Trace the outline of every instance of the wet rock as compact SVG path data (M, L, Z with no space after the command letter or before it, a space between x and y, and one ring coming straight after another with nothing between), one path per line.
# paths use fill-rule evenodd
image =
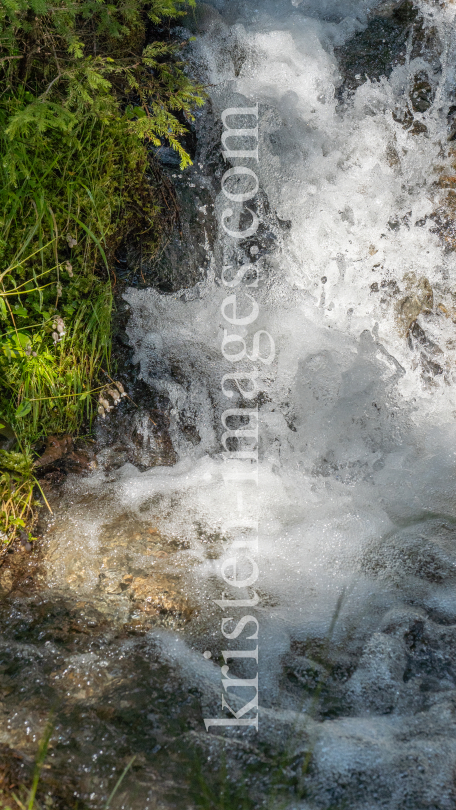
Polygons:
M445 362L445 358L442 349L427 336L424 330L416 320L409 329L408 334L408 342L411 350L418 350L422 369L422 378L427 383L432 383L435 377L444 374L444 367L440 364Z
M156 391L137 378L137 368L131 363L132 349L124 345L118 338L129 318L129 311L121 299L114 327L113 353L128 394L120 400L119 405L108 414L105 419L98 419L95 426L97 462L100 466L109 471L118 469L128 462L133 464L142 471L158 465L173 465L176 461L176 456L169 433L170 415L170 403L166 396Z
M7 568L0 568L0 596L4 596L9 594L12 591L13 587L14 578L11 570Z
M148 576L134 577L131 583L131 589L132 599L136 607L148 614L163 615L169 615L187 622L194 610L186 597L182 592L179 577L169 574L153 574Z
M433 355L442 355L443 353L438 345L428 338L424 330L416 320L411 326L409 332L409 343L412 349L417 343L421 348L425 349L428 354Z
M114 550L121 548L126 548L141 553L151 553L155 556L167 556L188 546L177 538L167 538L154 526L148 520L140 521L134 513L120 512L116 517L102 524L100 532L100 544L103 551Z
M436 223L432 231L436 233L448 249L454 251L456 248L456 229L455 225L456 219L456 150L452 143L446 156L446 164L443 169L437 182L438 188L443 190L437 196L437 206L430 218ZM453 141L456 136L456 117L455 119L456 106L452 106L452 113L449 140Z
M372 634L365 643L354 673L345 685L344 696L346 702L336 721L326 721L319 726L317 742L313 749L313 777L311 781L311 794L315 799L346 803L351 807L423 808L434 807L441 809L452 807L452 774L456 761L456 728L454 724L454 707L456 703L456 681L455 626L439 625L428 618L425 611L413 607L401 606L387 612L381 622L380 631ZM430 789L429 774L435 772L438 767L439 785ZM347 717L351 713L358 716Z
M135 766L125 778L123 785L131 810L140 810L158 795L163 808L192 807L188 791L185 752L177 749L179 742L190 732L182 747L188 752L192 745L191 730L201 725L201 705L199 696L164 660L152 639L142 639L142 633L120 633L86 602L72 603L17 601L15 611L1 614L2 634L0 650L0 790L12 787L12 780L17 779L15 790L32 775L34 760L52 709L55 727L40 780L40 807L48 806L46 795L54 797L58 808L103 807L123 769L136 754ZM22 761L27 765L23 772L14 766Z
M371 638L366 646L356 671L347 685L347 697L356 715L368 712L379 714L387 714L393 710L399 699L407 659L405 646L399 639L380 633L375 633Z
M431 105L435 94L435 89L428 79L427 74L421 71L415 75L412 90L410 95L412 106L415 111L423 113L427 111Z
M282 671L280 704L291 708L298 703L303 711L311 711L313 716L321 720L346 714L351 712L351 708L347 702L347 684L355 671L363 650L360 641L356 640L354 644L347 644L346 638L342 644L328 644L326 639L310 637L304 641L293 639L290 646L290 651L282 658Z
M423 371L423 378L425 381L432 382L434 378L444 373L443 367L425 355L421 355L421 363Z
M390 635L396 636L403 639L405 634L409 631L411 626L417 621L421 621L426 618L426 612L421 609L412 607L402 606L390 610L386 613L381 622L380 628L381 632Z
M412 719L380 717L372 718L346 718L325 722L313 751L312 765L314 773L311 795L318 799L318 807L347 806L361 810L366 808L385 807L394 810L405 808L412 810L450 810L454 805L454 788L453 775L456 759L456 741L452 717L452 702L442 704ZM453 730L448 737L448 722Z
M445 190L440 197L439 203L432 215L432 219L435 223L433 230L446 245L448 249L452 251L456 250L456 192L454 186L453 180L448 180L454 176L445 174L442 179L442 184ZM456 167L456 161L453 156L452 163Z
M218 190L217 183L223 173L224 169L220 148L221 123L211 110L211 103L207 102L204 108L196 112L196 121L185 144L191 155L194 164L183 172L176 163L173 151L162 145L156 154L156 160L161 163L162 187L165 182L165 197L162 210L173 210L168 227L164 229L161 243L152 255L144 249L142 243L129 243L125 248L125 267L120 278L131 286L142 287L154 286L164 293L171 293L181 289L191 287L205 278L210 262L217 230L214 203Z
M404 589L413 582L419 593L418 582L433 584L448 585L456 581L456 556L455 549L456 529L450 524L435 519L393 534L370 547L363 556L361 563L362 570L371 576L381 578L392 583L400 584Z
M207 3L199 2L196 7L182 18L182 23L187 29L193 33L209 32L215 26L226 27L222 17L218 11Z
M417 9L412 0L382 0L371 13L371 18L385 18L389 19L393 18L398 24L406 25L414 22L417 17Z
M81 588L87 584L88 584L88 578L91 574L86 572L86 568L80 559L73 559L68 561L66 583L73 588Z
M413 135L427 134L428 128L421 118L431 106L435 98L441 69L440 55L443 49L437 29L424 23L417 5L410 0L382 3L373 11L366 29L358 33L335 51L344 80L338 89L338 97L342 103L346 102L366 80L376 81L384 77L389 78L394 69L405 64L406 60L424 59L429 66L409 75L400 100L392 112L394 119Z
M381 4L379 9L376 9L365 30L358 33L341 47L335 48L335 54L344 77L343 84L339 87L338 94L341 99L346 92L353 92L359 86L366 81L366 76L373 80L390 75L395 65L405 63L407 44L411 26L417 22L418 12L411 0L403 0L399 2L389 2Z
M55 685L57 692L63 693L68 700L75 701L91 702L95 697L98 701L105 691L111 688L115 676L102 657L93 652L86 652L67 657L62 667L50 673L50 679Z
M397 312L402 332L406 334L409 329L421 313L432 310L433 304L433 290L427 278L423 277L417 278L414 273L408 273L404 277L406 288L408 294L399 301L397 305Z
M73 508L67 515L66 521L56 519L46 539L46 545L42 552L42 559L52 578L54 585L72 595L77 594L101 609L107 615L117 615L120 624L135 621L179 626L187 622L195 608L186 594L186 573L189 566L180 567L180 556L187 543L174 535L167 537L165 524L159 527L151 521L153 501L143 507L149 518L140 519L135 509L122 511L116 503L116 481L105 505L108 509L103 523L100 519L100 510L104 508L100 499L88 499L82 488L78 499L74 487L71 495ZM74 533L74 516L83 517L88 530L84 539ZM140 484L140 475L132 467L134 474Z
M414 677L420 677L422 691L437 692L443 687L455 687L454 653L452 656L452 649L455 637L455 628L440 628L423 618L417 618L403 635L407 647L408 657L408 665L404 675L404 681L408 682Z
M120 579L118 571L111 572L105 571L100 574L100 586L105 593L109 595L121 594L123 591L122 586L122 582Z
M304 656L300 656L292 660L287 660L286 667L286 675L289 682L293 684L299 684L300 688L311 693L318 687L320 683L326 679L329 671L320 663L312 660Z
M155 158L163 165L171 168L178 169L180 165L180 158L178 154L175 150L170 147L161 146L154 151Z

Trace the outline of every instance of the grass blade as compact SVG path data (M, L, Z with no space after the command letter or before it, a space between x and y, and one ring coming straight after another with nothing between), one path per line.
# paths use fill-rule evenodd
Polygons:
M137 756L133 756L133 757L124 769L116 784L107 801L103 809L104 810L109 810L110 804L120 786L128 771L131 767Z

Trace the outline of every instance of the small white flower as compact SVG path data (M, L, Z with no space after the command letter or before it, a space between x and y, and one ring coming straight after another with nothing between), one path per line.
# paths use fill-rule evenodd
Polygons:
M66 261L65 266L65 268L71 279L74 275L71 263L68 261Z
M66 239L68 244L70 248L72 248L77 245L77 239L67 233L66 235Z
M127 396L127 395L121 382L117 381L114 383L120 393L120 394L122 397Z
M112 397L113 400L116 405L119 403L120 399L120 395L118 391L114 389L110 388L105 392L108 394Z
M52 337L55 345L59 342L60 338L60 334L54 331L52 334Z

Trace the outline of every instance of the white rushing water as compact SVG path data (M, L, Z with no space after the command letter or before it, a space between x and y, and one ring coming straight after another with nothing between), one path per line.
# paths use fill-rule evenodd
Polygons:
M261 309L255 328L267 330L275 339L276 356L263 375L264 392L259 412L260 440L259 484L254 500L246 484L244 499L260 517L259 592L261 702L277 715L291 706L278 683L290 644L326 634L340 593L347 593L335 634L351 651L362 638L363 658L346 689L351 701L351 720L326 721L315 754L323 782L345 773L354 760L361 773L386 775L395 757L415 757L413 768L418 780L418 759L434 771L436 790L411 807L454 807L448 780L452 766L453 732L439 728L443 695L455 688L447 671L434 676L435 705L426 721L415 719L425 709L417 696L422 679L406 690L404 633L419 619L440 639L456 619L455 565L456 379L455 259L448 228L446 240L436 226L435 214L452 201L439 178L452 176L447 117L455 84L455 5L421 2L419 7L435 48L414 52L411 36L406 39L404 60L399 59L387 78L357 77L357 90L343 100L338 92L344 78L337 54L372 18L389 19L396 4L369 0L216 0L205 6L196 41L189 47L196 72L208 84L214 122L226 108L259 103L259 235L236 245L219 230L207 278L192 289L165 295L155 290L129 289L124 297L132 308L127 330L143 380L171 399L170 435L179 459L176 466L139 472L129 464L109 476L101 470L70 488L69 519L82 531L78 562L93 574L70 580L70 587L90 589L98 576L99 526L127 513L152 521L188 545L177 556L185 587L209 617L203 635L221 650L220 617L211 605L221 592L220 555L205 552L235 509L222 478L220 414L232 405L221 392L221 378L231 370L220 349L224 323L220 308L226 292L219 280L223 264L255 260L261 279L255 295ZM405 125L418 73L430 85L430 104ZM165 651L185 669L185 644L168 633L160 637ZM428 761L416 740L425 733L418 723L447 736L445 751L428 739ZM378 805L375 793L365 800L362 793L348 801L364 810ZM68 562L55 564L54 583L68 581ZM201 676L214 683L215 664L201 658ZM101 498L90 510L77 498L88 490ZM188 652L188 678L198 681L194 653ZM191 183L205 185L204 166L196 167ZM408 717L409 738L399 746L403 715ZM219 220L226 201L220 192L213 202ZM388 807L409 807L397 792ZM197 441L181 428L190 423Z
M308 627L331 614L338 591L349 582L364 591L360 563L373 545L405 526L434 517L454 519L455 419L453 290L454 256L436 231L433 215L444 195L437 183L439 176L452 173L447 153L449 90L453 83L450 11L424 7L444 42L439 72L420 56L394 68L389 79L362 82L351 101L341 108L335 93L342 80L333 50L366 25L373 4L251 3L218 5L194 48L194 58L208 81L215 115L236 104L260 103L260 183L274 213L291 224L286 233L276 225L276 247L258 259L260 316L255 326L273 334L278 352L263 381L268 400L260 407L260 487L262 588L279 599L288 626ZM226 293L219 283L220 267L234 248L222 233L212 261L212 277L191 291L165 296L153 290L130 290L125 297L133 309L128 330L143 379L169 395L173 405L172 437L181 462L164 476L157 470L129 486L127 498L141 501L150 486L181 493L173 519L183 532L191 514L216 530L232 511L221 476L220 413L231 405L221 392L221 377L231 370L220 352L224 322L219 308ZM413 75L426 69L435 88L434 103L416 118L427 126L426 134L411 133L392 114L409 100ZM201 440L195 447L178 429L183 414L196 428ZM439 595L442 609L455 616L454 597L451 589ZM420 596L429 607L436 597L431 591ZM221 193L214 204L219 215L225 202ZM416 320L415 336L407 338L407 330Z

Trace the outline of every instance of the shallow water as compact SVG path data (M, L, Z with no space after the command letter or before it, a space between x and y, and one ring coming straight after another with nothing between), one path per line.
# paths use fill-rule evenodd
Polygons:
M456 591L455 414L454 185L451 138L454 95L454 4L436 3L269 1L202 4L197 16L186 19L179 35L197 34L187 49L194 73L209 85L210 104L196 117L197 153L189 174L168 168L192 210L187 211L204 260L197 285L169 293L131 286L123 295L129 310L126 332L140 379L149 386L151 401L166 403L166 425L160 434L153 411L143 404L134 415L134 453L123 440L122 413L114 447L107 426L101 426L98 468L86 478L69 477L34 564L33 586L21 560L3 578L4 723L0 740L32 757L52 706L58 707L50 773L61 774L91 807L102 806L116 772L136 753L137 759L114 801L113 807L194 807L203 793L189 773L201 767L208 785L225 759L233 785L248 773L252 806L306 808L455 808ZM221 380L232 368L222 354L222 267L249 263L260 280L253 292L260 309L254 328L267 330L276 343L275 359L261 368L260 380L258 485L225 486L221 414L240 402L222 393ZM256 617L259 623L259 727L206 733L203 718L222 717L220 659L225 642L220 629L221 569L232 534L227 527L242 496L244 516L260 520ZM257 233L244 239L228 238L219 225L227 201L219 189L223 172L220 115L229 107L251 106L259 102L259 190L251 205L261 221ZM284 805L271 790L271 776L284 749L288 757L279 789ZM248 661L238 675L254 677ZM190 276L194 280L196 251L192 251Z

